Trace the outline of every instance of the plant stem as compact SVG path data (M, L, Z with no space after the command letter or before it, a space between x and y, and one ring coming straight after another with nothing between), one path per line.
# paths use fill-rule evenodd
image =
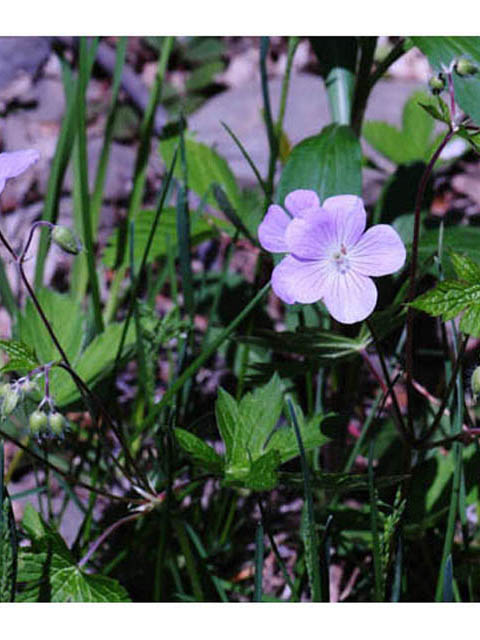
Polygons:
M415 280L416 276L418 256L421 214L421 209L428 181L433 171L434 166L441 153L455 133L454 129L450 129L446 134L430 160L422 176L417 193L414 214L414 226L411 255L411 261L409 279L410 279L407 297L407 303L411 302L415 295L416 284ZM413 423L413 387L412 383L413 375L413 308L408 305L407 314L406 362L406 378L408 402L408 430L410 434L414 434Z

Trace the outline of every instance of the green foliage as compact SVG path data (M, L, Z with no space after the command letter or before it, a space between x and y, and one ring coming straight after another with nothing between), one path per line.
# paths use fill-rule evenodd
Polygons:
M359 141L349 127L341 125L332 124L324 128L321 133L303 140L293 148L283 169L276 193L276 201L282 205L287 194L296 189L302 188L316 191L321 201L329 197L340 193L361 194L362 183L361 172L361 150Z
M451 37L441 36L415 36L410 39L428 58L434 69L441 71L444 64L447 68L453 62L464 56L480 65L480 37L457 36ZM454 72L453 77L456 100L461 108L478 124L480 123L480 80L478 76L462 77Z
M188 179L189 187L202 198L208 193L206 200L210 205L215 206L216 202L210 191L212 184L217 183L222 187L234 208L238 210L241 204L240 191L235 178L225 159L213 149L205 144L197 141L192 137L185 136L185 148L188 167ZM162 158L166 166L170 166L175 149L179 142L179 138L171 138L160 142L159 149ZM182 179L182 168L178 163L173 175L178 179Z
M22 551L19 556L18 583L24 583L23 588L16 598L17 602L37 602L46 600L52 602L128 602L129 598L124 588L116 581L105 576L88 574L78 566L60 535L50 529L31 505L27 504L22 524L31 541L31 548Z
M22 342L14 340L0 340L0 350L4 351L8 356L9 360L1 369L2 372L14 371L21 372L33 370L37 367L39 363L32 348Z
M173 250L177 245L177 235L176 212L174 207L163 209L153 237L152 245L147 260L147 265L158 257L167 255L169 247ZM114 231L107 242L103 255L104 264L109 268L118 267L129 264L128 252L122 250L129 245L130 228L126 229L121 227ZM191 212L190 217L190 243L192 247L218 234L218 230L225 227L225 223L221 220L208 215ZM133 249L135 267L139 266L146 248L150 232L155 215L155 211L145 210L140 212L135 221L135 225ZM121 256L121 262L117 264L118 256Z
M175 432L179 445L192 457L194 461L213 473L224 472L225 483L237 486L243 486L260 491L273 488L278 482L277 470L280 465L299 455L298 446L294 431L288 426L276 427L282 414L283 400L283 388L278 376L274 376L267 384L247 394L238 402L222 388L219 391L215 409L218 428L225 446L224 460L208 445L192 434L177 428ZM319 429L324 416L318 415L307 422L300 412L300 428L306 451L327 443L328 439Z
M428 161L435 147L437 138L433 135L434 121L424 109L430 109L430 103L434 100L422 92L416 92L409 97L404 106L402 120L402 130L382 121L369 121L364 124L362 134L368 143L381 154L396 164L406 164L418 161Z
M465 312L460 322L460 330L475 337L480 337L480 283L476 277L480 271L480 267L469 258L452 253L452 258L457 275L461 280L447 280L439 282L436 287L416 299L411 305L415 308L426 312L433 316L441 316L444 322L453 319L463 311Z

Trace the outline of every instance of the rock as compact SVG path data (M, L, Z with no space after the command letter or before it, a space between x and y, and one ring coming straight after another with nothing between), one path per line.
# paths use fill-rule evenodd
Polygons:
M36 75L37 71L46 61L50 53L50 38L44 37L0 37L0 102L7 102L21 95L30 89L32 77Z

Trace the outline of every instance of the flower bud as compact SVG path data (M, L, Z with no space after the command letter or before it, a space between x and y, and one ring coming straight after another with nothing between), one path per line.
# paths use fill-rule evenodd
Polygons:
M473 372L471 379L471 386L472 394L475 402L480 393L480 366L477 366Z
M472 61L464 57L460 57L457 61L454 68L458 75L462 76L462 77L476 74L478 72L478 68Z
M37 410L30 415L29 420L29 426L32 433L35 434L39 433L42 430L47 428L48 424L47 416L43 411Z
M1 412L4 417L12 413L18 404L19 396L18 392L11 387L3 394L3 400L2 405Z
M23 393L30 393L39 389L37 385L33 380L27 379L21 384L21 389Z
M65 424L65 420L62 414L58 412L53 412L48 416L48 420L49 426L53 433L58 436L62 434Z
M430 89L434 95L438 95L444 90L446 86L445 79L442 73L439 73L438 75L431 77L429 81L429 85Z
M52 241L66 252L71 254L76 255L82 250L82 245L74 233L67 227L59 225L55 225L51 234Z

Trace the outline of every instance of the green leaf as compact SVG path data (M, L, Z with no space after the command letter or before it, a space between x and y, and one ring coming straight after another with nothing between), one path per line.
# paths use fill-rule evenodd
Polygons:
M311 37L310 42L319 62L321 73L324 79L328 94L332 119L339 124L348 124L350 119L355 81L355 75L357 59L357 37L323 37Z
M38 367L39 363L32 348L22 342L14 340L0 340L0 350L4 351L9 356L9 362L1 368L1 372L14 371L30 371Z
M215 412L217 425L226 449L226 459L230 461L232 453L234 440L235 436L236 426L239 420L239 413L238 406L234 398L223 389L219 387L218 396L215 406Z
M278 482L278 474L277 470L281 463L280 456L276 450L270 450L253 461L248 474L242 478L242 484L247 487L255 491L266 491L275 488Z
M22 525L31 539L32 545L29 551L23 550L19 557L18 582L24 583L24 588L17 597L17 601L22 602L42 601L47 600L51 602L126 602L130 600L124 588L115 580L104 576L87 574L76 565L73 557L60 536L46 525L31 505L27 503Z
M201 197L205 195L213 183L217 183L222 187L233 207L238 211L241 203L241 195L235 177L224 158L207 145L197 141L192 137L185 137L185 143L186 157L188 169L188 177L189 187ZM170 166L175 149L179 141L179 137L161 141L159 145L159 151L166 166ZM182 179L182 170L178 163L173 174L178 179ZM207 197L208 204L215 206L216 202L212 194Z
M298 456L299 454L298 442L293 429L288 425L281 427L274 432L266 447L266 451L275 450L279 452L281 464ZM328 442L329 438L320 431L320 425L325 416L321 415L317 415L307 421L304 417L298 405L296 409L299 428L301 437L305 451L311 450Z
M176 212L175 208L170 207L163 210L156 228L148 257L147 264L161 256L167 255L168 247L177 247L177 239ZM208 215L200 215L193 212L190 215L190 245L194 246L217 234L219 229L227 226L223 221ZM149 210L142 210L135 219L134 246L133 250L135 267L140 265L148 240L155 215L155 211ZM129 231L120 227L109 237L103 256L103 262L109 268L114 268L122 265L117 265L117 255L123 254L123 260L122 264L127 265L129 261L128 252L120 252L121 247L129 246Z
M410 304L415 308L424 311L434 316L442 316L445 321L453 319L467 306L473 302L480 302L480 284L470 287L464 283L453 280L447 280L439 282L435 288L420 296Z
M208 445L202 440L193 434L181 428L175 428L174 433L180 447L189 455L193 458L194 462L211 472L216 473L222 473L224 464L223 459L215 451L212 447Z
M415 36L410 39L428 58L431 65L438 71L442 71L442 65L449 66L452 61L464 56L470 59L480 67L480 37L460 36L451 37L441 36ZM453 71L453 78L456 101L463 111L469 115L476 123L480 124L480 78L478 74L472 77L461 77Z
M74 365L80 353L84 335L84 316L80 304L76 303L69 295L60 294L50 289L42 289L36 293L41 306L70 362ZM39 362L43 364L60 359L60 355L31 299L27 301L24 314L19 316L19 330L21 341L33 348Z
M422 295L410 304L415 308L426 312L433 316L441 316L445 322L454 318L461 312L466 311L460 322L460 330L475 337L480 337L480 284L470 285L464 282L453 280L446 280L437 284L435 288Z
M318 195L321 201L328 197L343 193L355 194L360 195L362 187L361 164L362 155L359 141L351 129L346 126L333 124L324 128L320 134L305 139L293 148L284 167L276 192L276 201L283 204L285 198L288 193L300 188L314 190Z
M426 111L430 112L432 108L437 113L437 108L432 102L432 98L423 92L415 92L409 97L404 106L402 118L402 130L398 129L394 126L382 121L370 121L365 123L362 130L362 134L368 143L380 153L396 164L408 164L418 161L425 161L429 159L433 142L433 136L434 122Z
M465 251L476 261L480 262L480 229L472 226L453 226L444 228L443 243L444 250ZM433 230L423 230L419 250L419 257L423 260L437 253L439 238L439 229Z
M15 522L11 506L10 499L6 490L3 486L3 477L0 482L0 488L2 491L0 494L0 596L0 603L13 602L15 598L15 592L17 568L17 550ZM1 472L3 476L3 465L0 464ZM3 448L0 448L0 455L3 455Z
M88 345L81 355L76 365L75 370L85 383L92 389L111 372L115 361L115 357L120 344L124 323L112 323ZM51 388L54 399L58 407L66 406L80 399L81 395L71 376L65 370L55 369L51 373ZM135 344L135 329L133 325L128 328L122 355L123 360L132 355Z
M470 284L480 284L480 265L466 255L461 255L452 251L451 251L449 255L458 278L465 281Z

